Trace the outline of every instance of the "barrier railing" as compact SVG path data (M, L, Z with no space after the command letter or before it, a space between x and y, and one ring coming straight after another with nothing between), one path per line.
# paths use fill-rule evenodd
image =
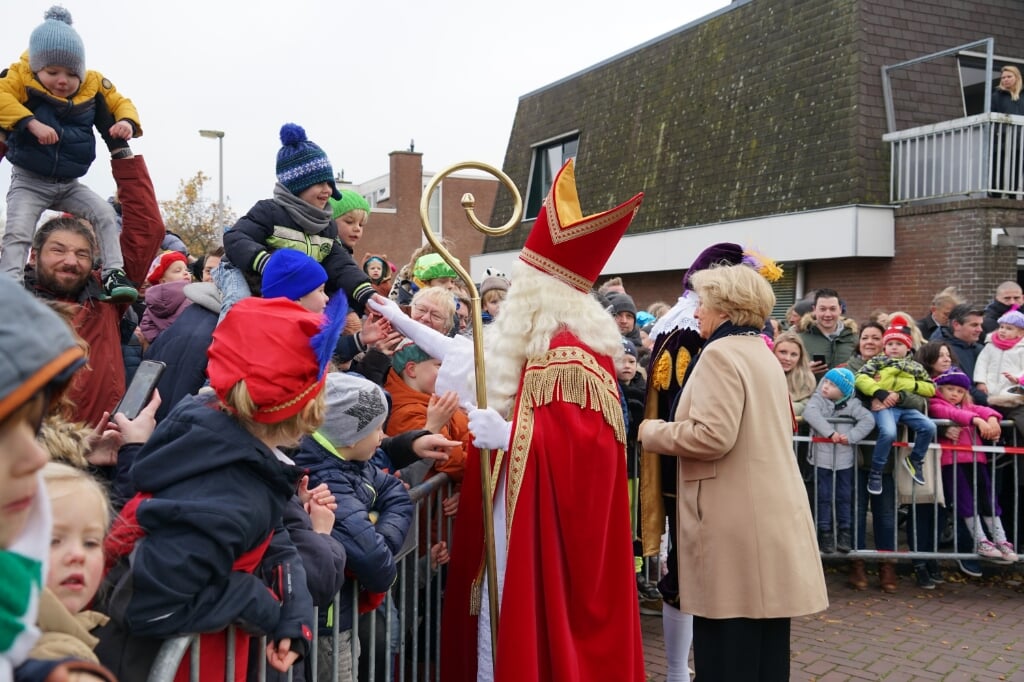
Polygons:
M438 475L409 490L417 508L406 542L399 555L399 574L381 609L358 617L349 646L353 661L365 661L361 676L354 664L351 680L439 680L440 623L442 588L438 570L430 564L430 546L450 536L451 520L440 506L445 495L452 495L452 486L446 475ZM854 544L849 553L830 556L872 560L909 559L985 560L975 552L971 535L957 518L948 534L944 524L951 501L935 499L943 488L940 460L941 449L963 451L963 446L931 444L925 477L933 482L934 493L926 494L911 482L901 497L893 474L887 479L882 496L867 495L865 484L867 470L859 460L870 461L871 439L852 446L864 450L862 457L854 456L854 484L851 503ZM1014 422L1002 421L1003 441L1009 445L986 445L976 442L970 446L973 499L978 500L978 471L985 468L993 481L987 495L991 508L997 508L1001 497L1004 523L1009 540L1018 548L1022 523L1020 486L1024 484L1020 463L1024 448L1019 446ZM150 672L149 682L170 682L187 655L190 662L191 680L198 680L199 645L197 635L174 638L165 642ZM806 455L811 444L832 442L810 434L804 424L793 440L794 451L806 474L808 497L817 526L819 489ZM317 637L305 664L315 681L350 682L339 678L336 665L330 672L320 670ZM294 672L268 674L265 656L258 657L255 679L296 680ZM224 680L235 680L235 660L249 652L233 652L230 635ZM903 436L892 446L893 473L898 474L901 465L895 460L900 450L914 445ZM868 516L877 528L876 518L892 518L891 525L882 535L868 530ZM341 637L336 618L330 640L332 653L340 650ZM833 529L837 529L834 476L829 512ZM933 420L939 429L954 425L947 420ZM942 491L952 497L960 492L956 478L951 491ZM903 524L898 521L902 509L909 509ZM335 597L335 613L340 609L340 594ZM988 459L987 464L977 461L982 452ZM840 417L832 423L851 421ZM901 541L900 525L906 526ZM359 613L354 599L353 614Z
M442 501L452 494L453 486L447 474L439 474L410 489L410 496L415 504L415 512L406 541L398 555L398 575L380 608L359 616L358 601L358 583L353 593L352 611L354 620L350 648L353 663L351 681L380 680L386 682L412 680L439 680L440 623L441 567L432 566L430 549L436 542L450 538L451 520L442 509ZM191 682L199 682L200 635L184 635L164 641L147 678L149 682L172 682L187 655ZM310 669L312 679L334 682L350 682L339 678L337 665L329 673L319 669L319 637L314 636L304 664ZM224 680L236 680L239 657L249 657L249 651L235 651L234 626L228 632ZM256 667L256 680L291 680L297 679L293 669L283 674L268 670L266 656L260 655L252 661ZM330 640L333 653L340 651L341 634L338 628L338 618L334 618ZM334 613L340 613L340 593L334 597ZM366 661L361 676L356 659ZM319 623L319 610L315 608L312 623ZM259 651L266 648L266 637L259 640Z
M1024 482L1021 476L1020 456L1024 451L1018 444L1017 432L1012 421L1002 421L1002 441L1009 445L985 445L975 437L970 446L930 443L924 471L927 486L911 484L899 461L900 451L913 446L906 436L905 427L888 458L892 468L883 475L883 495L868 495L866 488L867 467L861 461L869 462L875 440L864 440L852 446L856 452L853 463L852 516L853 546L849 553L841 553L822 548L822 554L872 560L901 558L924 559L985 560L976 551L974 538L959 515L952 515L959 510L955 500L976 502L975 511L980 516L1001 516L1007 538L1018 549L1022 522L1020 487ZM802 425L794 440L794 449L805 475L809 499L817 528L829 528L834 534L840 526L836 503L837 477L832 477L832 488L825 497L830 523L820 524L819 502L823 494L812 464L806 461L811 443L826 445L835 454L835 446L831 440L809 434L807 425ZM970 462L962 463L969 469L970 491L963 491L960 476L949 476L950 486L945 485L940 456L944 453L970 453ZM872 518L874 549L867 548L868 529L866 521L869 506ZM957 425L947 420L933 420L939 430ZM848 418L836 418L831 423L852 423ZM898 486L896 477L905 477L906 484ZM905 526L904 539L900 540L900 525ZM978 506L989 512L978 512ZM990 483L985 491L986 477Z

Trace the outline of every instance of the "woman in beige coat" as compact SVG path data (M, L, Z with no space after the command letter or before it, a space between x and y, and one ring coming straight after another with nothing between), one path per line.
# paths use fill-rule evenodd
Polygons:
M694 614L694 660L697 678L703 682L726 681L785 680L789 678L790 618L825 610L828 601L812 518L792 447L793 422L787 384L781 367L759 334L776 300L769 283L754 270L744 265L712 268L695 274L691 280L700 300L696 315L705 346L690 365L673 422L645 420L638 431L645 449L677 457L679 575L682 611Z

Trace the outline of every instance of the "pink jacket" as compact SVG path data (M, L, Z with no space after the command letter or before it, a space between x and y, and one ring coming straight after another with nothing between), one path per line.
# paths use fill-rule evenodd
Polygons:
M993 416L1001 420L1001 414L995 410L986 406L972 405L955 406L939 396L929 399L929 416L934 419L946 419L962 427L959 439L954 444L962 446L972 446L980 443L978 435L972 421L976 416L986 420ZM942 449L941 465L946 466L953 464L954 454L958 463L972 463L974 459L972 452L964 450L952 450ZM977 457L978 464L987 464L987 458L983 452L978 452ZM948 445L954 442L947 438L941 436L938 440L940 444Z

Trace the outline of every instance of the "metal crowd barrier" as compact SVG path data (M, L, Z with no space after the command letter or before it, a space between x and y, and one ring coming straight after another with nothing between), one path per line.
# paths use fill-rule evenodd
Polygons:
M414 520L399 559L398 576L384 603L384 617L376 611L358 617L358 625L354 625L351 649L353 664L352 682L357 682L357 630L368 630L358 658L368 658L368 677L359 677L360 681L440 680L439 657L442 584L437 572L430 565L430 546L439 540L450 538L451 519L443 514L440 501L454 489L446 475L440 474L409 490L415 504ZM828 556L870 560L909 559L986 560L960 543L971 538L963 525L953 518L951 538L943 538L949 500L942 506L931 496L923 497L912 483L906 496L895 491L890 502L893 521L892 538L882 538L892 551L857 546L858 536L877 545L879 538L872 536L867 518L869 498L862 481L867 469L860 464L861 459L868 462L875 440L864 440L854 446L854 480L852 504L854 546L852 552ZM987 466L992 482L989 503L1002 502L1002 519L1010 540L1018 550L1024 516L1020 507L1023 481L1019 455L1024 454L1012 421L1003 420L1003 445L987 445L976 442L971 446L973 471ZM199 636L189 635L166 640L152 668L148 682L171 682L188 654L192 681L199 681ZM816 477L807 458L811 442L831 442L811 434L803 422L792 443L808 484L808 500L817 521L818 490ZM311 672L311 680L339 682L336 665L329 675L318 669L316 636L304 663ZM925 475L941 489L940 443L929 445L933 455ZM230 629L224 680L235 680L236 658L249 653L234 651ZM912 446L903 426L891 453L894 479L901 450ZM260 655L255 677L251 670L249 679L268 680L266 657ZM907 515L902 542L899 519L901 506L915 510ZM835 477L832 478L832 529L836 530ZM271 670L269 679L293 681L293 670L282 676ZM336 619L332 635L332 648L336 653L340 645ZM955 425L947 420L933 420L938 428ZM383 618L383 642L378 641L379 618ZM866 530L858 534L857 524L863 517ZM977 462L980 452L988 456L988 464ZM918 525L931 526L924 537L918 530ZM335 613L340 609L340 594L335 596ZM929 544L930 550L914 549L918 544ZM829 421L852 423L847 417ZM358 604L353 603L353 614L358 614ZM261 651L266 645L265 637L260 640ZM944 491L952 498L958 491ZM383 655L373 655L382 646ZM942 550L951 542L952 550ZM377 666L378 658L386 664Z
M945 497L944 503L936 501L937 495L925 495L920 487L911 483L902 491L894 489L889 508L877 509L866 490L865 479L875 441L866 439L855 445L852 500L853 549L848 553L822 551L822 555L854 559L883 560L901 558L987 561L976 553L973 538L960 518L953 518L953 501L958 493L958 479L954 477L952 490L944 490L940 462L943 449L963 452L963 447L931 443L925 470L926 481L934 483ZM991 482L987 499L988 509L1002 508L1001 518L1009 541L1019 551L1024 517L1021 507L1021 488L1024 484L1020 457L1024 451L1019 445L1017 431L1012 421L1003 419L1001 445L980 443L975 429L971 447L971 462L963 465L971 467L972 493L977 514L982 501L978 495L979 470L987 469ZM820 528L818 516L819 489L813 463L807 462L811 443L820 443L835 449L830 440L814 435L802 421L794 440L794 450L804 475L816 528ZM872 513L891 513L893 520L892 538L873 538L874 549L859 546L858 539L868 540L872 524L865 520L868 505ZM902 466L900 459L913 445L904 426L900 426L890 454L892 484L895 489L897 472ZM832 476L830 529L835 533L838 527L836 508L836 477ZM932 419L941 434L943 427L958 426L948 420ZM841 417L828 420L832 423L853 423L851 418ZM978 461L982 452L988 458L987 464ZM877 550L878 543L894 549ZM900 525L906 526L901 542ZM866 527L858 533L858 523ZM989 560L999 564L1006 563L1000 560ZM952 545L947 552L941 548ZM889 498L884 493L878 499Z
M431 566L430 549L437 541L450 539L452 519L444 515L441 502L453 493L453 486L447 474L438 474L410 489L410 496L415 504L415 512L406 541L398 556L398 574L381 608L359 616L357 583L352 604L353 622L351 651L353 664L351 682L357 681L358 671L357 658L367 659L367 676L359 677L359 682L373 681L394 682L440 680L439 656L440 648L440 607L442 588L440 570ZM150 671L148 682L172 682L187 654L191 682L199 682L200 635L192 634L165 640ZM310 679L326 682L350 682L338 678L337 664L329 673L318 669L318 637L314 634L304 665L311 671ZM237 660L249 656L249 651L235 651L234 626L228 629L224 681L236 680ZM283 674L268 669L266 657L260 654L255 672L249 671L249 680L283 680L301 682L294 674L294 668ZM340 647L338 621L335 617L331 636L333 652L337 652ZM341 593L334 597L334 613L340 613ZM266 636L259 638L260 651L266 650ZM357 634L361 630L367 634L361 646ZM312 623L319 623L319 612L315 608ZM384 636L377 636L381 618Z

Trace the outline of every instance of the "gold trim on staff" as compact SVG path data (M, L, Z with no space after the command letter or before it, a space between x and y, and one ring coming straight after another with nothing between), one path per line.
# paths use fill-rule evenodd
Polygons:
M512 194L514 205L512 216L504 225L497 227L483 225L474 213L475 199L471 193L464 194L461 201L468 220L476 230L490 236L498 236L508 233L521 222L523 211L522 196L510 178L498 168L482 162L464 161L447 167L435 175L424 190L420 203L420 219L425 237L435 250L455 271L465 283L470 294L471 316L473 335L476 397L478 409L486 409L486 390L483 349L483 327L479 294L473 279L458 261L442 245L431 228L428 213L430 197L442 180L457 171L470 169L483 171L496 177ZM493 517L493 500L490 493L492 474L490 466L490 450L480 449L486 572L489 598L492 664L497 661L497 636L499 611Z

